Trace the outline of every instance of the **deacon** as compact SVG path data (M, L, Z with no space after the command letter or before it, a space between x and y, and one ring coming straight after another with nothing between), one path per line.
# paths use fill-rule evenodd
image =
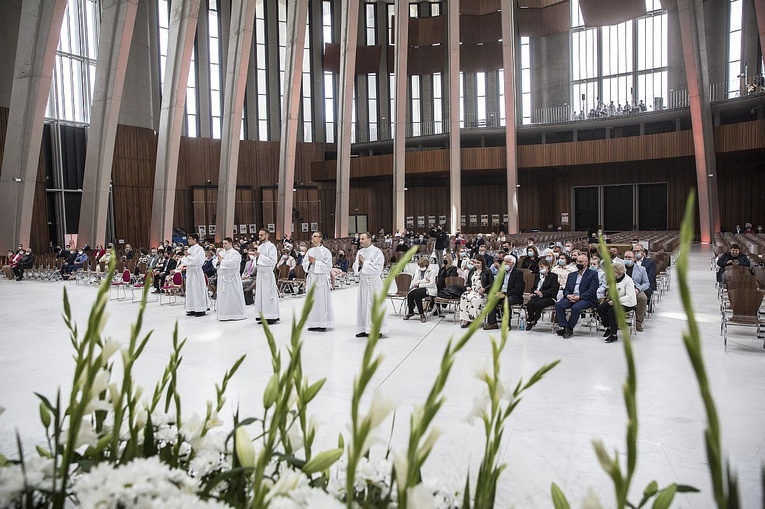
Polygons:
M207 298L207 287L202 267L205 261L205 256L203 248L198 244L199 236L197 233L189 233L188 238L189 247L187 255L182 258L180 265L186 267L185 294L185 307L187 316L204 316L208 307Z
M382 283L381 276L385 261L384 255L380 249L372 245L372 237L367 231L360 235L359 240L360 247L353 265L354 272L359 275L360 279L357 301L357 332L356 337L368 337L372 327L372 306L375 298L382 290ZM387 322L384 315L380 330L380 334L388 333Z
M322 332L334 327L334 316L331 298L330 273L332 266L332 256L330 251L322 245L323 234L317 231L312 234L312 245L303 258L302 264L307 275L306 279L307 289L314 288L313 299L313 306L306 323L309 331Z
M219 321L238 320L246 319L244 297L240 272L241 254L233 248L233 240L230 236L223 239L223 250L218 252L217 259L217 317Z
M279 296L274 272L274 268L279 258L277 250L273 243L269 242L269 232L262 228L259 232L260 245L255 253L257 260L257 270L254 302L255 306L256 319L260 322L261 312L265 320L270 324L275 324L279 319Z

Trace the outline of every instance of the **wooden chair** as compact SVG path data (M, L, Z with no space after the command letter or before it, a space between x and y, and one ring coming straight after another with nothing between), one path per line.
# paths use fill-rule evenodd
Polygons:
M450 299L439 297L434 297L434 303L440 306L448 313L453 313L453 320L456 324L458 314L460 298ZM456 276L446 277L445 284L446 287L453 286L464 286L465 282L464 278Z
M722 323L724 334L724 348L727 353L728 328L730 325L755 327L758 340L763 338L765 331L765 318L760 311L760 307L763 301L764 293L756 289L738 289L729 291L730 305L731 309L730 316L727 312L722 315Z
M277 287L280 297L284 297L286 287L290 286L291 282L289 279L289 273L290 269L288 265L284 264L279 266L277 270Z
M110 300L122 300L126 298L126 289L131 283L131 276L130 271L124 270L120 276L116 276L113 280L110 285ZM119 296L120 291L122 291L122 297Z
M407 273L401 273L396 276L395 281L397 288L395 292L389 292L387 296L391 301L395 314L401 315L403 311L409 289L413 278L411 274ZM400 306L396 310L396 302L400 302Z

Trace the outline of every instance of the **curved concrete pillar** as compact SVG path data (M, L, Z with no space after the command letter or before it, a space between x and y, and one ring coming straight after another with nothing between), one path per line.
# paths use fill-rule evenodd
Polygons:
M460 113L460 34L459 30L460 0L449 0L447 13L448 19L448 58L449 86L444 88L448 92L449 104L449 117L450 179L449 189L450 199L450 233L454 234L461 229L461 152Z
M114 146L121 104L122 95L138 4L138 0L102 0L101 25L95 87L91 109L91 121L88 133L79 228L78 233L80 238L92 245L105 244L108 204Z
M180 140L183 127L186 89L199 11L200 0L173 0L171 9L164 85L160 118L150 234L150 245L158 245L166 239L171 239L173 223L179 148Z
M406 164L406 118L408 99L408 63L409 29L409 0L396 0L395 80L396 84L395 101L396 117L394 136L393 183L393 231L406 231L405 216L405 186Z
M25 0L22 6L7 130L0 179L0 226L0 249L5 252L20 243L27 247L30 241L34 195L38 170L45 112L51 84L54 60L67 0Z
M513 7L512 3L503 3L501 13L502 49L504 76L504 91L506 127L505 131L506 137L506 170L507 178L508 234L519 233L518 203L517 139L516 134L516 45L516 33Z

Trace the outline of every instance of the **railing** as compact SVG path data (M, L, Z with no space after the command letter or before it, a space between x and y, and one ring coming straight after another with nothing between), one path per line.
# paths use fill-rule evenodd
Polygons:
M612 112L604 106L592 116L585 115L583 119L567 104L562 106L534 109L531 113L531 124L544 124L568 122L580 122L651 115L656 112L682 109L690 107L688 90L669 90L667 97L655 97L652 104L646 104L644 112L635 107L625 113ZM717 102L758 95L765 95L765 80L748 83L742 80L734 80L730 82L712 84L709 88L710 102ZM486 114L466 113L464 121L460 125L460 131L503 128L506 120L497 112L491 112ZM406 138L412 138L446 134L450 132L449 118L441 120L406 124ZM353 143L359 143L392 140L397 125L381 124L375 127L358 128L354 136Z

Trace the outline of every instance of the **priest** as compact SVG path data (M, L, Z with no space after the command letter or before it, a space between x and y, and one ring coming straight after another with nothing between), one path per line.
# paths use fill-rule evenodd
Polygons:
M303 255L302 265L306 273L306 285L309 290L313 287L313 306L306 322L309 331L318 332L324 332L329 328L334 328L334 314L330 291L330 272L332 268L332 256L330 251L322 245L323 234L317 231L312 234L312 247Z
M233 240L230 236L223 239L223 250L218 253L217 258L217 317L219 321L242 320L246 318L244 297L240 272L241 256L239 252L233 248Z
M382 292L382 283L381 276L385 262L385 258L381 250L372 244L372 237L367 231L359 235L359 248L353 267L355 273L359 275L360 281L357 300L357 332L356 337L368 337L372 327L372 305L377 295ZM380 328L380 334L388 333L387 321L383 313L383 322Z
M261 318L261 314L269 324L275 324L279 319L279 294L275 276L274 269L279 257L276 247L269 240L269 232L262 228L259 232L259 239L260 243L255 253L257 260L257 270L254 302L255 306L256 319L260 322Z
M207 287L202 267L205 261L204 249L199 244L199 235L196 233L189 233L188 238L189 247L187 255L183 257L180 264L186 269L185 290L185 307L187 316L204 316L208 306Z

